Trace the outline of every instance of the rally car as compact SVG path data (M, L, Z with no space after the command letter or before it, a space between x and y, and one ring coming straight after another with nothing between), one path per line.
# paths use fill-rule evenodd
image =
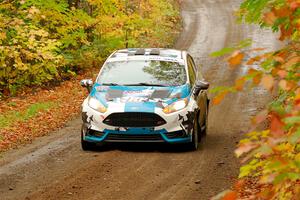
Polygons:
M201 137L206 134L208 123L208 118L209 100L207 96L207 91L209 84L203 80L200 70L196 66L192 57L186 51L182 51L170 49L124 49L116 51L110 55L104 64L95 82L89 79L82 80L81 85L89 90L89 96L85 99L82 105L82 117L83 123L81 133L81 142L83 150L91 150L96 144L110 142L161 142L173 144L185 144L196 151Z

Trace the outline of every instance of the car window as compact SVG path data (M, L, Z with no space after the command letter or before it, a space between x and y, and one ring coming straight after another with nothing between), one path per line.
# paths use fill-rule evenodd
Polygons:
M188 70L190 82L192 86L195 84L196 76L194 65L194 64L192 59L189 55L187 59L188 65Z
M149 60L131 60L129 61L125 61L107 62L103 68L97 82L101 84L111 83L121 85L133 85L142 83L158 85L174 86L178 85L182 85L186 83L187 79L187 74L184 66L176 62L165 61Z

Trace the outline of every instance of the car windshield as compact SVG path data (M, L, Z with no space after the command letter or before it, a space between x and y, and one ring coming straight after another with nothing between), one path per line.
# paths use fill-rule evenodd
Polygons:
M184 66L176 62L163 61L151 60L130 60L132 61L127 61L107 62L104 67L97 81L98 83L106 85L142 85L164 86L176 86L185 84L187 80L186 71Z

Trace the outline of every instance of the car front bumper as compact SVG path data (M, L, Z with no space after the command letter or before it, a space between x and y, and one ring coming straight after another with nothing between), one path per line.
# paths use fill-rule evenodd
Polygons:
M192 139L190 135L185 133L184 131L168 132L164 129L161 130L151 131L143 129L130 129L125 131L111 130L105 130L102 132L97 131L89 129L84 130L84 140L90 142L98 143L107 142L132 142L159 143L186 143L191 142Z
M110 109L105 113L101 113L90 108L85 100L82 107L83 131L83 140L85 141L97 143L108 142L143 142L166 143L188 143L192 141L192 135L191 130L193 126L194 121L195 111L198 109L192 101L185 109L170 114L166 114L160 109L156 109L155 113L164 119L166 123L160 126L149 128L145 127L139 128L117 127L108 125L103 122L110 114L122 112L122 109L118 109L118 106L113 106L114 109Z

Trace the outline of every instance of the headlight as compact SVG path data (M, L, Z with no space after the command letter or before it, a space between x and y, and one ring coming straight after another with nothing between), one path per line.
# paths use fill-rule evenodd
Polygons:
M187 104L188 106L188 99L184 99L177 101L168 106L163 109L163 111L164 113L169 114L183 109L186 108Z
M104 105L100 103L100 101L95 98L91 97L89 97L88 103L89 107L90 107L95 110L99 112L103 113L107 111L107 109Z

